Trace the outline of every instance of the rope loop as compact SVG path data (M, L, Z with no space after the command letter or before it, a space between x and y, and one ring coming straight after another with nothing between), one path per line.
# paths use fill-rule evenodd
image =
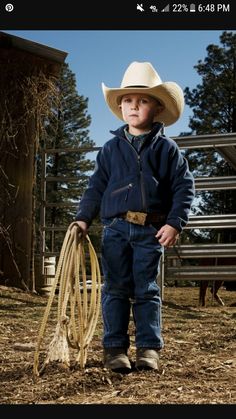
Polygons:
M101 294L101 274L98 259L94 248L88 235L85 236L77 222L72 222L69 226L65 235L60 253L55 276L44 313L38 336L34 358L33 373L36 378L42 373L46 366L51 361L58 361L69 367L70 365L70 348L77 350L76 362L84 369L87 361L87 354L88 348L94 334L100 312ZM46 328L55 294L58 288L57 324L54 335L48 347L47 355L40 369L39 362L40 351L45 334ZM89 291L87 277L89 272L91 279L91 288ZM89 257L89 264L86 264L87 257Z

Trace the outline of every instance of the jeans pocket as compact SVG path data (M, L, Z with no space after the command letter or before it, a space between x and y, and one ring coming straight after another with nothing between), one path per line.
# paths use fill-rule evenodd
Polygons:
M118 218L116 217L112 218L110 218L102 219L102 222L104 229L107 228L109 228L115 225L118 220Z

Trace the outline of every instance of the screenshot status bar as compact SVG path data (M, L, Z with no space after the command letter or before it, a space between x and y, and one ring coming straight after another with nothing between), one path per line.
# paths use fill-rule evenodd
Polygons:
M120 0L112 4L112 8L108 3L94 2L90 8L89 3L73 1L66 3L49 2L45 0L36 3L32 6L32 0L11 0L11 1L0 1L0 29L94 29L224 29L228 30L236 28L236 1L231 0L225 1L200 1L190 2L186 1L182 2L170 2L161 0L123 1Z

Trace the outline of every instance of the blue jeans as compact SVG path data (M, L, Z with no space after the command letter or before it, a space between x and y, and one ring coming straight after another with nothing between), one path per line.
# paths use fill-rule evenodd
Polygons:
M160 349L164 346L161 334L161 307L160 290L157 284L157 277L160 259L163 249L155 235L157 230L151 225L145 226L129 223L121 218L103 219L102 252L102 267L104 278L104 283L102 289L102 309L104 333L103 338L103 345L105 348L110 347L119 347L128 348L130 345L130 338L128 332L130 317L130 311L132 307L133 318L135 326L135 343L137 348L143 347Z

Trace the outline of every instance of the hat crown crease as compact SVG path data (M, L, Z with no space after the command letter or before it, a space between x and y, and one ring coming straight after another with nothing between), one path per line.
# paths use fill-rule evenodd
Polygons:
M150 63L145 62L143 63L134 62L130 64L130 65L127 69L122 80L120 88L125 88L131 86L140 86L148 88L151 88L157 86L162 83L161 79Z

